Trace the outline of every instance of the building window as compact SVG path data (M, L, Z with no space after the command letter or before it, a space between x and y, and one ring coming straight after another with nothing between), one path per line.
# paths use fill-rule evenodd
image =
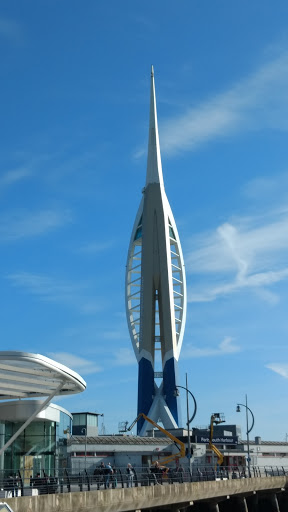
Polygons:
M93 427L97 427L98 424L97 419L98 419L96 415L87 415L87 426Z
M73 425L77 426L81 426L86 425L86 414L74 414L73 417Z

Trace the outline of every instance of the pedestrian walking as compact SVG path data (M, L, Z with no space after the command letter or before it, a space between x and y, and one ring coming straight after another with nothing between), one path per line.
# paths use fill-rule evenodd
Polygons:
M133 485L134 474L134 470L133 466L129 463L128 462L126 470L127 476L127 487L132 487Z

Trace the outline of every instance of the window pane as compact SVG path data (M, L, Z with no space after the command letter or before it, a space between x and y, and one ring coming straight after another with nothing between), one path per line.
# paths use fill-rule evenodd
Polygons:
M88 415L87 418L87 426L91 426L96 427L97 425L97 416Z

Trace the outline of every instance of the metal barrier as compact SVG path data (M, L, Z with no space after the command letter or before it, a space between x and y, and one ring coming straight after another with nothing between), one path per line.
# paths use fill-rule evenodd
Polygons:
M59 476L54 476L48 475L43 469L41 474L38 473L36 477L30 479L29 485L25 484L24 474L28 470L17 471L4 478L5 471L0 472L0 498L5 497L13 497L43 494L66 493L78 491L96 491L100 489L108 489L144 486L180 484L186 482L199 482L235 479L252 478L279 476L288 475L288 467L250 467L250 476L248 476L248 467L222 467L215 468L211 466L192 466L192 468L180 466L175 468L157 468L153 467L137 467L133 469L133 476L128 479L127 469L122 467L114 469L113 473L105 473L105 469L98 467L93 471L86 471L76 474L71 473L66 470Z

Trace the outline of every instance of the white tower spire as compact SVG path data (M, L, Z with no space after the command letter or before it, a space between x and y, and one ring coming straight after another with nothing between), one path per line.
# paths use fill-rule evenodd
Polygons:
M126 308L128 325L133 346L139 367L138 382L138 414L143 413L155 421L161 421L165 428L177 428L180 423L178 400L174 393L177 383L177 365L183 338L186 316L186 283L183 256L176 224L164 188L160 151L155 94L154 75L152 66L151 83L149 135L146 185L135 221L129 246L126 273ZM144 419L137 424L139 435L145 435L148 426Z
M162 168L160 148L158 128L157 114L156 101L155 86L154 77L154 70L152 65L151 74L150 99L150 114L149 129L148 150L147 167L146 182L146 186L150 183L160 183L164 187Z

